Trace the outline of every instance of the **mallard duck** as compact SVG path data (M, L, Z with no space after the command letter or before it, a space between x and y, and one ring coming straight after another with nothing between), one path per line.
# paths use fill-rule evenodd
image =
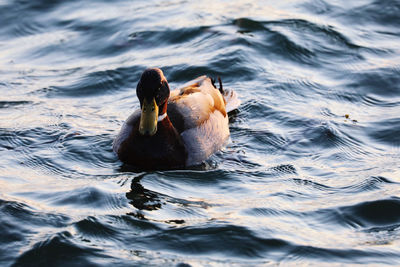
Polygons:
M213 81L209 77L201 76L187 83L179 89L171 91L166 78L161 70L157 68L150 68L143 72L137 85L136 92L141 108L132 113L125 122L113 143L113 150L122 162L144 169L161 169L182 168L199 164L211 155L222 148L229 136L228 117L227 113L237 108L240 103L234 91L224 92L220 81L220 89L216 88Z

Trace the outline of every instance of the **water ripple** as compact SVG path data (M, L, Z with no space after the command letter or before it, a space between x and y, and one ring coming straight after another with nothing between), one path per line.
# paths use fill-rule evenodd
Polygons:
M331 265L361 264L390 265L400 264L399 137L399 37L398 4L395 0L350 2L317 0L259 3L249 0L226 3L218 0L199 3L179 0L135 2L129 1L39 1L0 1L0 148L0 262L7 266L131 266L190 266ZM203 74L222 79L225 88L236 90L242 102L238 110L229 116L231 137L225 148L200 165L182 170L141 172L121 163L112 151L112 141L125 119L140 104L134 93L141 72L147 67L162 67L172 89Z

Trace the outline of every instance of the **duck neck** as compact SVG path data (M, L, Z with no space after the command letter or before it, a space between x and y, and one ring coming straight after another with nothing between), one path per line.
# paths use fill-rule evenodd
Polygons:
M167 111L168 99L166 99L163 104L162 103L159 107L159 113L162 114L166 113Z

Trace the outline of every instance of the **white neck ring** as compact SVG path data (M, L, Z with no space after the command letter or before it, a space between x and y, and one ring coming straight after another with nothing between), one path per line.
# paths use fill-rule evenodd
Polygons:
M167 113L166 112L163 114L158 116L158 122L160 122L166 118L167 117Z

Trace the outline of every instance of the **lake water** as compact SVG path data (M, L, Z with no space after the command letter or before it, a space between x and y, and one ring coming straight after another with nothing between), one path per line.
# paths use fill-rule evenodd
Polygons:
M362 0L226 1L222 0L190 1L179 0L151 1L46 1L0 0L0 266L242 266L295 265L336 266L346 264L400 265L400 2L396 0ZM136 173L123 165L112 152L112 141L129 114L139 106L135 93L136 83L145 67L161 67L173 89L202 74L222 78L225 88L236 90L242 102L241 106L230 118L231 141L222 151L214 155L201 166L185 170L145 172Z

